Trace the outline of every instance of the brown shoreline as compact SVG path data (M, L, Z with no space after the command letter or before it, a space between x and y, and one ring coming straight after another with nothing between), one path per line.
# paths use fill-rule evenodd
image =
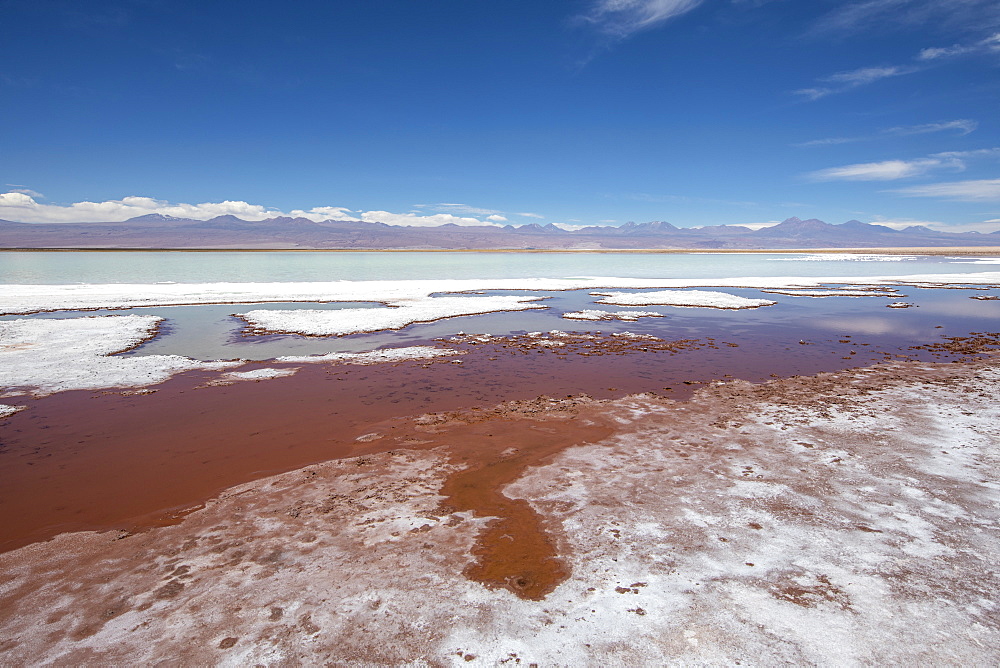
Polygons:
M184 252L200 253L221 252L292 252L345 253L530 253L539 254L550 253L573 254L688 254L692 253L745 254L800 254L804 253L833 254L848 253L861 254L914 255L953 255L1000 256L1000 246L956 246L952 247L883 247L767 249L696 248L646 249L479 249L400 249L396 248L376 249L322 248L189 248L179 247L149 248L56 247L48 248L0 247L0 252Z

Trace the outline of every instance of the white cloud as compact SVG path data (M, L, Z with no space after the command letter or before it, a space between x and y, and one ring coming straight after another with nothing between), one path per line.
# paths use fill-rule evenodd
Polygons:
M848 137L841 137L818 139L795 144L796 147L805 148L820 146L837 145L878 139L890 136L907 136L948 131L957 131L961 137L976 130L979 122L969 119L956 119L956 120L905 126L899 126L880 130L877 134Z
M505 213L499 210L476 207L458 203L439 203L434 205L425 205L419 208L430 208L438 211L456 214L477 215L497 215Z
M451 223L459 225L495 225L497 221L485 222L473 217L458 217L451 214L438 214L422 216L417 214L398 214L382 211L356 212L344 207L326 206L314 207L308 210L296 209L286 213L279 210L241 201L210 202L197 204L173 203L148 197L132 196L100 202L83 201L65 205L39 203L34 197L23 192L11 191L0 195L0 219L34 223L57 223L120 222L134 217L153 214L198 220L205 220L222 215L233 215L248 221L257 221L280 216L300 217L315 221L336 220L379 222L394 225L429 226Z
M366 222L377 222L397 226L429 227L450 224L465 226L498 226L493 222L487 222L471 217L460 217L449 214L443 214L419 215L412 213L401 214L384 211L370 211L361 213L361 219Z
M538 219L544 219L545 217L536 213L526 212L515 213L514 215L531 218Z
M945 152L934 154L930 157L937 158L950 158L959 159L977 157L1000 157L1000 148L991 148L989 149L980 149L965 151L957 151Z
M982 201L1000 201L1000 179L984 179L941 183L910 187L891 191L905 196L916 197L929 197L949 200L973 202Z
M0 193L0 218L17 220L23 222L118 222L132 217L155 213L182 218L206 219L221 215L232 214L248 220L259 220L281 214L262 206L240 201L194 204L173 204L147 197L131 196L116 200L97 202L83 201L67 205L39 204L32 196L18 192Z
M821 80L833 83L843 83L853 85L862 85L870 83L877 80L898 75L903 73L902 68L895 66L889 67L870 67L844 72L833 74Z
M502 222L508 222L507 218L501 215L494 214L494 215L487 216L486 220L499 223Z
M908 126L901 126L887 129L882 132L885 134L900 136L904 136L924 134L943 131L956 130L963 136L968 134L977 129L978 125L977 121L969 119L957 119L957 120L935 123L930 123Z
M973 158L990 157L1000 157L1000 148L991 148L965 151L957 151L937 153L924 158L913 160L891 160L879 162L854 164L815 171L807 175L811 179L817 181L833 181L837 180L860 181L894 180L924 175L930 172L942 169L962 171L966 168L966 160Z
M794 91L795 94L804 96L811 101L817 100L832 94L840 93L884 79L912 73L918 70L912 67L890 66L881 67L867 67L849 71L837 73L819 79L820 82L834 85L801 89Z
M916 160L892 160L870 163L861 163L819 170L807 174L808 178L815 181L887 181L923 175L934 169L945 168L961 169L965 166L957 159L925 158Z
M323 206L325 207L313 207L307 211L296 209L289 212L287 216L307 218L317 222L325 220L350 221L359 221L360 219L354 216L352 210L342 207Z
M836 145L861 141L868 139L865 137L838 137L834 138L827 138L807 141L805 142L794 144L795 147L806 148L820 146Z
M601 32L617 38L624 39L639 31L653 28L690 11L702 4L703 0L597 0L586 13L577 17L578 21L592 25Z
M40 193L31 189L26 186L14 184L5 184L9 188L9 192L21 193L36 199L44 199L44 196Z
M989 53L995 53L1000 52L1000 33L995 33L986 38L969 44L956 44L949 47L938 47L926 48L921 51L917 57L918 60L927 61L953 57L970 54Z
M986 26L996 26L1000 21L1000 6L993 0L863 0L854 2L846 2L820 19L814 27L815 32L831 31L855 33L872 28L883 30L887 27L902 26L912 28L931 22L939 26L945 26L952 30L977 31Z

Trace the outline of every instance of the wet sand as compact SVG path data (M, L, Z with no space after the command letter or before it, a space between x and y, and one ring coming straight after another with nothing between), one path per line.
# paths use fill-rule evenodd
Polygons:
M235 665L369 664L476 665L625 665L773 663L991 664L1000 659L1000 623L995 615L1000 516L995 500L1000 487L1000 409L995 400L1000 374L996 357L955 363L897 362L861 369L798 376L757 384L735 381L699 385L681 401L650 393L612 399L572 398L528 400L432 412L410 419L357 420L354 429L365 431L348 456L232 487L173 525L140 532L73 533L0 554L0 663L123 664L168 662ZM203 397L220 389L243 401L260 388L288 400L282 380L182 392ZM920 353L968 357L996 344L994 336ZM458 373L463 365L400 365L391 375L411 370ZM672 357L698 362L717 350L707 346ZM631 354L583 357L622 366ZM481 347L464 360L498 355L500 350ZM545 357L515 349L510 359Z

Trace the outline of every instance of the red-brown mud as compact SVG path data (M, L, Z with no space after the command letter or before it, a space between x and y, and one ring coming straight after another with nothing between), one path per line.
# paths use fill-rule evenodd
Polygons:
M444 512L473 511L478 517L495 517L478 536L472 552L476 560L463 570L466 576L491 588L506 588L525 600L540 600L570 576L570 568L557 552L558 537L549 532L542 517L523 499L512 499L501 493L503 488L520 477L528 468L544 464L554 455L568 447L601 440L613 432L609 425L596 423L581 416L578 405L586 409L588 401L569 398L562 400L541 400L505 405L489 411L468 411L456 414L428 416L417 420L416 431L435 434L431 445L445 445L452 463L463 467L446 479L440 491L446 498L441 507ZM536 413L545 416L545 421L533 422L530 417Z
M995 613L997 533L998 373L995 361L968 364L889 364L869 369L755 384L735 382L701 386L692 401L676 402L647 395L602 402L579 398L515 402L476 411L456 411L376 424L365 440L394 445L393 451L325 462L227 490L176 525L128 536L78 532L0 555L0 665L399 665L416 662L428 665L612 665L729 664L995 665L1000 630ZM614 436L586 445L593 432L579 431L581 443L540 462L501 491L511 499L527 499L546 521L570 577L541 601L514 598L508 586L481 587L461 575L490 524L471 512L448 512L441 491L489 458L500 460L546 444L545 429L599 428L614 424ZM490 498L475 493L473 506L486 507ZM476 455L463 470L462 447Z
M355 440L388 418L493 405L513 399L587 394L598 399L640 392L657 392L684 399L698 384L727 375L753 380L844 368L902 355L849 339L805 345L789 341L754 342L751 355L739 344L710 339L666 344L608 339L607 344L583 339L570 346L552 347L524 338L487 344L448 344L469 351L455 361L411 362L364 367L305 365L295 376L219 387L200 387L213 375L197 371L161 384L153 394L77 391L34 400L5 400L9 403L26 403L30 408L3 421L0 437L0 549L7 550L71 530L120 528L128 531L170 523L227 487L312 463L386 450L385 440ZM486 468L495 453L487 450L481 465ZM472 457L477 448L468 448L462 455ZM937 357L949 351L930 351Z

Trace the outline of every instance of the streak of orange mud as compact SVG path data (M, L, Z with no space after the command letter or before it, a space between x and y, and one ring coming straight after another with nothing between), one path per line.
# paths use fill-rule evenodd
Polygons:
M561 423L499 420L447 428L441 439L447 444L452 462L466 467L446 479L440 493L447 498L442 507L449 512L472 510L479 517L495 517L479 536L472 552L477 559L463 571L466 576L491 588L505 588L523 598L539 601L570 576L570 568L558 555L557 537L550 534L542 517L524 499L511 499L501 492L506 485L518 479L529 467L539 465L567 447L601 439L613 432L609 427L576 420Z

